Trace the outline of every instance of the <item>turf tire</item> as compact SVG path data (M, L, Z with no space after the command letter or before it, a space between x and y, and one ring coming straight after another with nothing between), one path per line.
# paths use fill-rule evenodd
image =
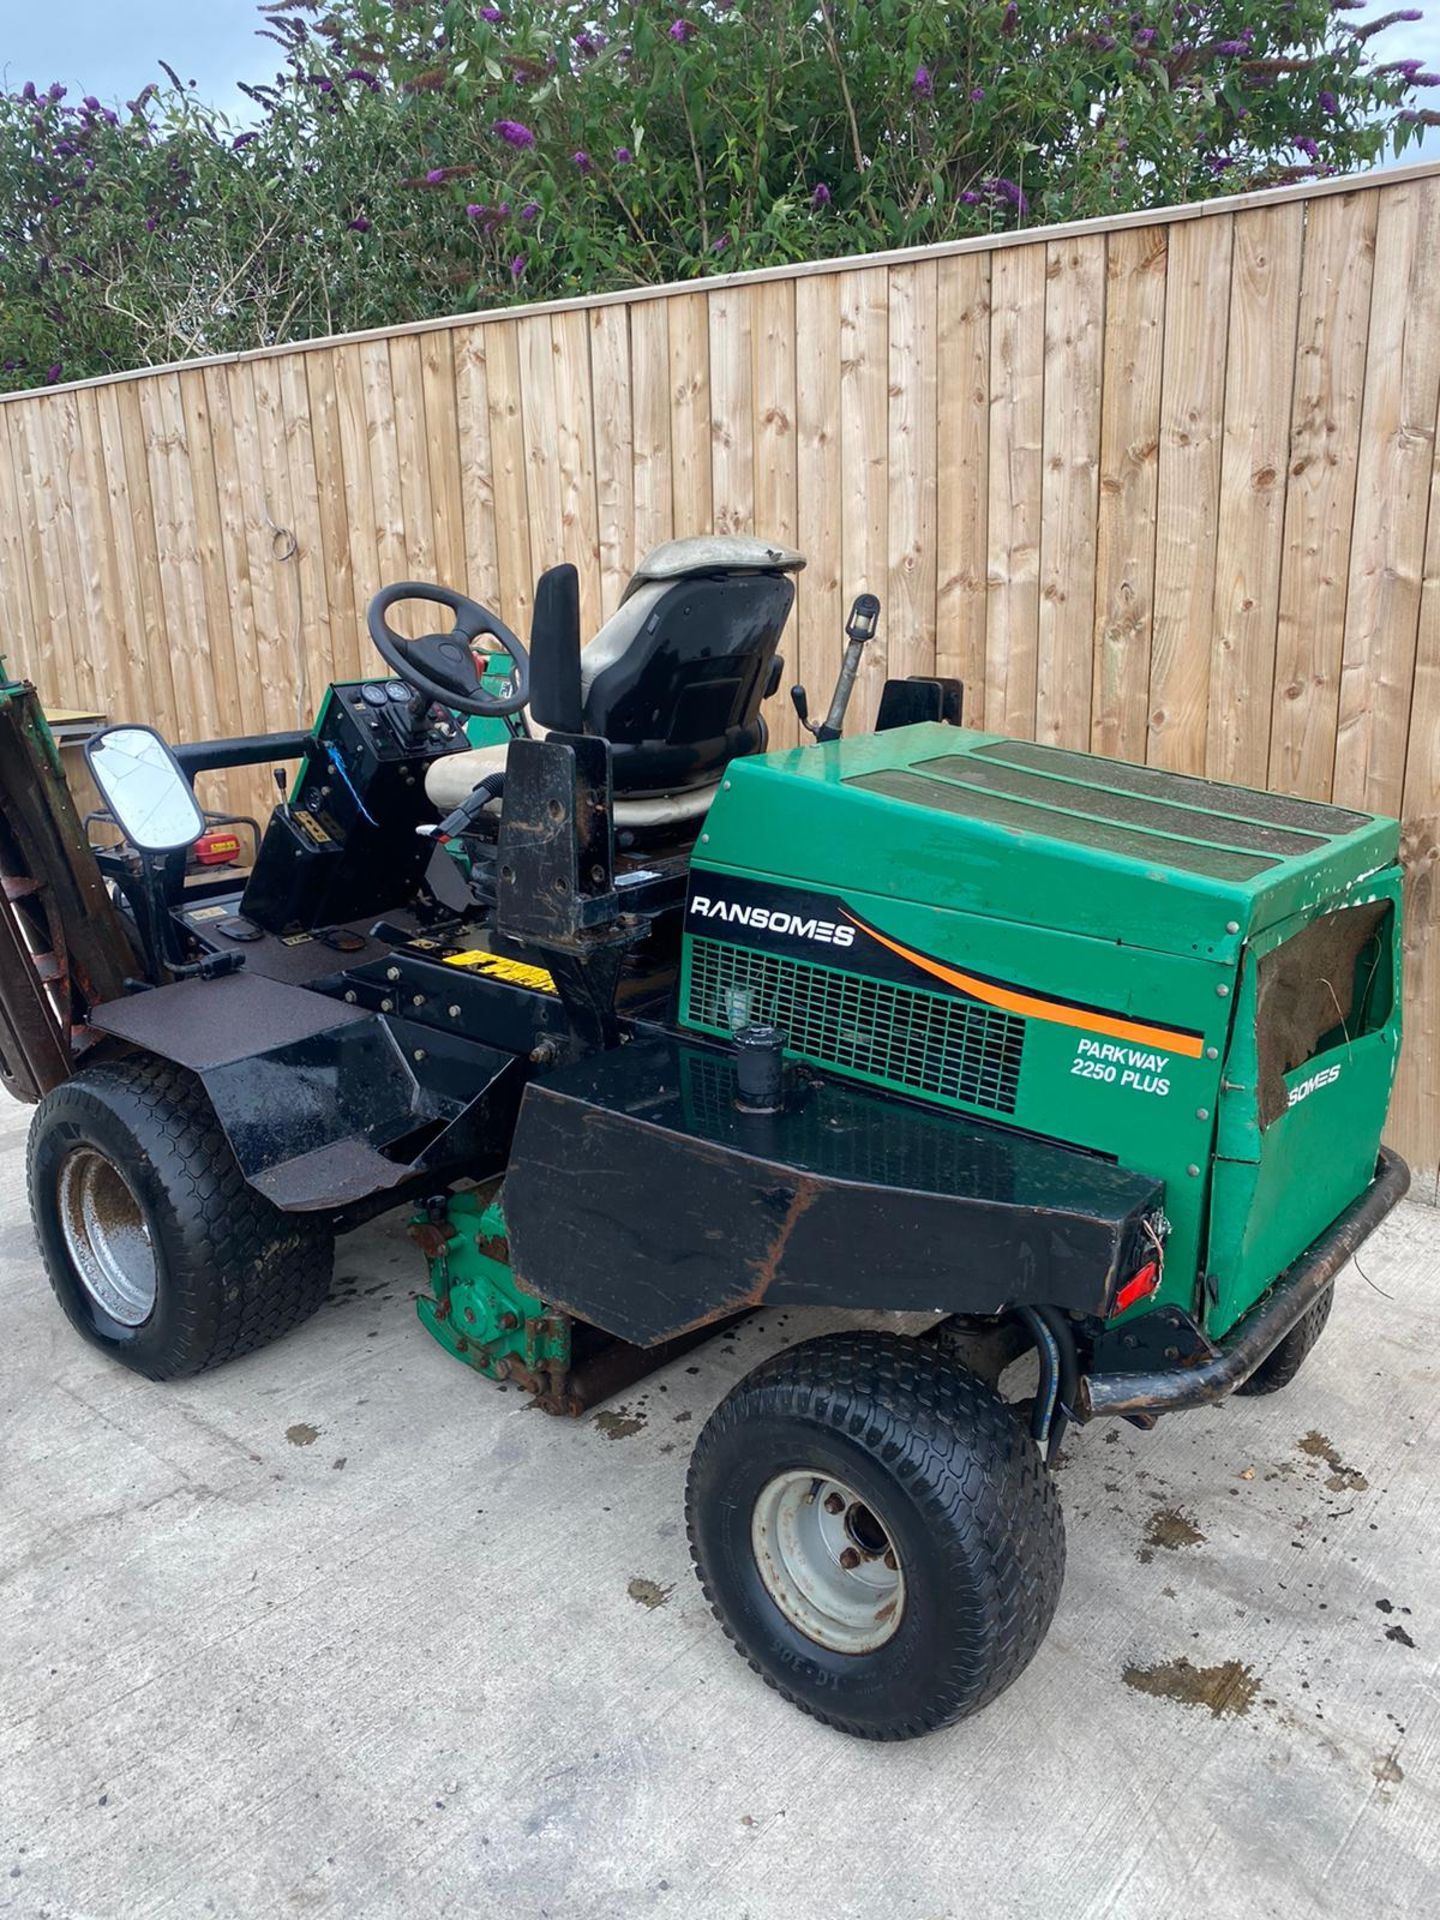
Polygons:
M917 1340L864 1330L811 1340L774 1356L740 1381L713 1414L696 1442L687 1481L687 1528L698 1577L720 1625L758 1674L799 1709L848 1734L874 1740L905 1740L949 1725L985 1707L1015 1680L1034 1656L1056 1611L1063 1579L1066 1546L1059 1497L1035 1447L994 1390L952 1358ZM907 1597L894 1637L871 1653L836 1653L804 1634L777 1605L761 1577L750 1537L756 1499L774 1475L799 1467L846 1483L882 1518L904 1567Z
M33 1223L52 1287L67 1317L88 1342L152 1380L196 1374L262 1347L309 1317L327 1296L333 1264L333 1232L327 1218L280 1213L246 1182L198 1080L166 1062L124 1060L90 1066L46 1095L36 1109L28 1136L27 1175ZM141 1209L156 1259L155 1305L141 1325L127 1327L111 1317L79 1277L60 1219L60 1168L75 1147L96 1148L122 1173Z
M1277 1392L1291 1383L1320 1337L1330 1316L1334 1300L1333 1282L1313 1303L1249 1378L1236 1390L1239 1394L1259 1396Z

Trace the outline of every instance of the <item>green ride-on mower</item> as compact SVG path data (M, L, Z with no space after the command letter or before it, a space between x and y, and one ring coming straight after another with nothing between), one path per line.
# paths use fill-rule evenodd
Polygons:
M1406 1188L1405 1165L1379 1145L1399 1046L1401 878L1394 821L962 728L960 686L940 678L887 681L873 732L842 738L846 703L880 606L860 596L825 720L791 695L814 744L769 753L761 701L777 690L800 556L748 537L675 540L640 565L617 612L582 651L576 571L558 566L539 581L529 647L477 602L429 584L386 588L368 614L384 677L331 686L310 731L169 747L147 727L112 726L88 751L119 845L89 847L31 687L0 691L0 1064L11 1092L35 1101L28 1172L36 1235L58 1299L81 1335L128 1367L165 1380L250 1352L306 1318L327 1294L335 1234L403 1205L430 1272L418 1317L450 1354L556 1413L576 1414L761 1306L843 1309L857 1326L781 1350L733 1388L699 1435L687 1481L689 1539L703 1589L740 1652L793 1703L852 1735L901 1739L953 1722L990 1702L1035 1655L1060 1597L1065 1538L1049 1467L1067 1430L1105 1415L1135 1422L1288 1383L1326 1322L1336 1273ZM189 857L206 826L192 789L199 772L299 760L247 872ZM407 642L389 622L399 601L438 603L447 631Z

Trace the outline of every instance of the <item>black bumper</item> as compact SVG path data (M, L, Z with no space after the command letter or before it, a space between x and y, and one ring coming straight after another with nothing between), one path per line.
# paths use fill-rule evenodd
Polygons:
M1410 1169L1396 1153L1382 1147L1372 1183L1280 1278L1265 1296L1235 1325L1210 1358L1191 1365L1146 1372L1104 1372L1081 1377L1076 1411L1082 1420L1104 1415L1169 1412L1210 1405L1228 1395L1248 1379L1334 1279L1339 1270L1409 1189Z

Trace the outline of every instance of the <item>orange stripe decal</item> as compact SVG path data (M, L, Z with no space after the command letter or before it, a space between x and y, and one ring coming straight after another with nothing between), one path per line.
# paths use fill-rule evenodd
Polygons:
M1200 1036L1069 1005L984 980L944 964L893 941L848 913L846 917L861 931L913 965L983 1003L1022 1016L1197 1058L1203 1056L1204 1042Z

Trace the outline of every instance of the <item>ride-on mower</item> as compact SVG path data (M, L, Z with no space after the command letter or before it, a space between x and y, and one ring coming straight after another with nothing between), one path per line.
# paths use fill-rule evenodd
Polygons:
M845 1309L883 1323L779 1351L733 1388L701 1433L688 1474L688 1526L698 1574L722 1626L755 1668L795 1704L853 1735L903 1739L988 1704L1031 1660L1058 1604L1065 1543L1049 1466L1071 1426L1109 1415L1135 1422L1287 1384L1323 1328L1339 1268L1406 1188L1404 1163L1379 1145L1399 1042L1401 876L1393 821L962 728L960 686L940 678L887 681L873 732L842 738L847 698L880 607L860 596L825 719L792 693L813 745L769 753L761 702L775 690L801 556L750 538L673 541L640 565L617 612L582 651L576 571L559 566L539 581L529 651L495 614L448 588L397 584L376 596L368 623L387 676L332 686L310 731L170 747L144 726L112 726L88 750L121 844L88 847L30 686L0 695L0 998L5 1082L37 1105L28 1156L35 1231L60 1305L91 1343L152 1379L188 1374L255 1349L304 1319L326 1295L335 1233L405 1204L430 1274L418 1317L449 1353L556 1413L578 1413L758 1306ZM247 874L186 857L206 826L192 789L200 771L299 760ZM407 642L389 622L399 601L442 606L450 630Z

